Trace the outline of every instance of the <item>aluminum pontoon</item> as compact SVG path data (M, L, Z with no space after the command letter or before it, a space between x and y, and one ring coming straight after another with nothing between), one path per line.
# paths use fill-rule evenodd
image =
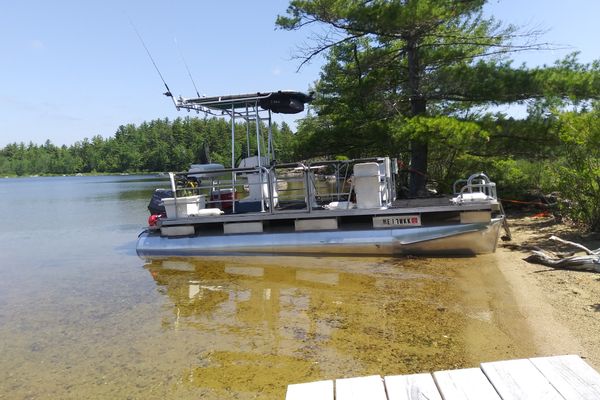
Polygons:
M361 255L382 254L469 255L494 252L505 216L497 198L495 184L482 172L456 183L451 196L420 199L398 200L396 196L396 178L398 171L396 160L388 157L377 157L365 159L303 162L282 164L275 161L271 118L273 112L293 113L301 111L312 96L299 92L281 91L265 93L175 100L176 107L215 115L225 115L231 118L231 169L218 164L193 164L188 172L169 173L170 188L156 191L155 196L161 197L165 211L151 217L149 227L140 234L137 244L137 254L145 258L180 256L243 254L348 254ZM235 139L242 134L246 135L241 162ZM236 132L236 122L241 120L245 123L245 132Z

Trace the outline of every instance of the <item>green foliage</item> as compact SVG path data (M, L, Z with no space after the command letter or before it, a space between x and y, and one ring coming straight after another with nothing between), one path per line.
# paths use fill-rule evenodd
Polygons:
M367 142L379 143L390 152L399 150L398 143L389 124L401 119L406 125L410 125L407 118L427 115L465 118L456 113L465 107L452 102L495 102L499 97L494 87L485 87L473 93L463 90L463 85L473 89L474 64L476 60L509 51L514 28L510 27L503 28L492 19L483 18L482 10L485 0L462 1L458 0L378 0L365 2L360 0L292 0L285 16L279 16L276 22L283 29L298 29L311 24L317 24L327 32L314 41L315 46L305 50L303 56L306 62L316 55L326 51L327 61L315 90L323 94L314 104L321 122L303 127L317 127L317 131L302 136L312 141L314 135L339 136L339 129L353 128L349 150L358 149L369 152L380 147ZM400 135L408 138L412 174L410 188L412 194L423 193L428 167L429 146L439 146L433 133L445 125L441 123L435 129L424 127L428 134ZM497 81L500 75L483 74L487 79ZM499 69L491 62L484 66ZM423 126L421 120L412 126Z
M488 157L472 156L463 154L456 159L455 164L455 172L451 179L457 179L461 177L465 177L469 174L478 171L483 171L493 179L500 191L499 195L502 199L513 200L526 200L530 193L549 193L555 190L555 181L552 174L552 163L548 161L534 161L523 159L519 159L496 157ZM449 185L449 180L444 184ZM462 172L458 175L456 172Z
M458 118L446 116L429 117L423 116L408 118L398 118L392 122L391 127L395 140L402 142L418 139L419 140L434 140L445 147L454 148L465 147L482 139L487 139L489 135L479 124L473 121L459 120Z
M343 154L353 157L388 155L397 157L416 180L426 172L429 183L436 183L439 189L448 192L453 181L478 171L484 171L497 182L502 197L520 199L525 193L534 191L547 193L559 190L569 201L568 211L573 218L598 230L599 189L598 170L599 153L597 109L593 102L600 98L600 62L580 64L576 52L552 65L535 68L515 67L507 56L512 51L534 50L546 46L535 44L535 36L530 37L526 45L512 44L521 35L514 26L503 27L493 19L484 18L481 11L485 1L435 0L291 0L285 16L279 16L276 22L280 28L291 30L315 24L324 34L312 34L312 45L298 54L306 62L323 53L326 61L314 88L318 95L313 105L314 113L298 126L296 154L313 157ZM490 106L515 103L528 105L529 116L519 120L487 112Z
M509 103L532 99L541 99L553 98L577 103L583 100L596 99L600 98L600 63L582 64L577 61L577 53L573 53L551 66L546 66L530 69L524 66L516 68L512 66L512 62L495 59L480 60L474 63L463 62L447 65L439 69L436 75L438 83L443 83L443 91L445 99L455 101L467 101L471 104L488 103L492 101L498 103Z
M575 220L581 222L594 231L600 230L600 107L596 107L590 112L570 112L559 115L557 127L562 144L563 156L557 163L557 174L559 178L558 188L564 198L570 201L564 205L564 211Z
M191 163L199 162L204 146L209 147L211 161L223 164L227 166L231 165L231 125L221 119L178 118L172 122L166 119L145 122L138 126L130 125L120 126L114 136L106 139L98 135L94 136L91 140L87 138L70 146L57 147L48 141L43 145L18 143L10 144L0 151L0 175L37 175L87 173L107 173L165 171L186 171ZM273 124L272 130L278 161L291 161L294 142L294 136L288 125ZM240 124L235 126L236 138L236 154L241 155L242 145L246 143L246 127ZM251 147L256 139L251 138Z

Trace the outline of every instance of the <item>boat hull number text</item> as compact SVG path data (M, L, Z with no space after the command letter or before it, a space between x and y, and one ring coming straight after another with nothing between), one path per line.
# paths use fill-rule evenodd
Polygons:
M403 215L399 216L387 216L373 217L373 226L376 228L383 228L401 226L399 227L407 226L421 226L421 220L420 215Z

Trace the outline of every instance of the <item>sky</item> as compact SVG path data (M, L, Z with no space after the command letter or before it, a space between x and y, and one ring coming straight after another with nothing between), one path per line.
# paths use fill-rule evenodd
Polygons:
M310 30L290 32L275 28L277 14L284 14L289 0L177 0L168 2L157 0L108 0L98 1L64 0L4 0L0 11L0 148L10 143L19 142L43 144L47 139L56 145L69 144L98 135L110 138L121 125L168 117L172 119L187 115L185 111L177 112L170 99L162 95L164 87L136 33L137 28L173 95L194 98L195 90L186 69L186 63L201 95L210 96L276 90L307 90L318 78L323 59L319 58L298 71L297 49L309 40ZM587 62L600 58L600 24L596 21L600 11L600 0L489 0L484 11L502 22L547 31L539 40L554 44L557 50L517 54L513 57L518 65L525 63L529 66L549 64L573 51L581 51L580 61ZM287 116L284 120L293 126L298 116Z

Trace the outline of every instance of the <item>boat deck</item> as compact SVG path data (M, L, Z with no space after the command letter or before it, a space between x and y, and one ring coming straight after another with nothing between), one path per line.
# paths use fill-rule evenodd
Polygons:
M309 211L305 207L301 209L275 209L272 213L268 211L227 214L216 216L190 216L178 219L166 219L162 221L162 226L170 226L196 224L251 221L260 220L278 220L294 218L310 219L315 218L326 218L350 216L378 216L405 214L436 213L486 210L495 211L494 204L488 203L467 203L458 205L450 203L450 197L435 197L431 198L402 199L394 201L391 207L376 209L371 208L361 209L356 208L331 210L316 208Z
M382 377L378 375L288 385L286 400L310 399L315 400L357 400L361 399L378 400L514 400L600 400L600 374L577 355L567 355L482 363L479 368L473 368L409 375L399 375Z

